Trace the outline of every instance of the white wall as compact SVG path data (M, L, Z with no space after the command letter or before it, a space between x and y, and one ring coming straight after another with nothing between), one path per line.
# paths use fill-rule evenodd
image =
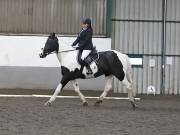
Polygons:
M0 88L14 88L37 89L54 89L59 82L61 78L61 74L60 65L57 59L55 54L50 55L43 59L39 59L39 54L46 41L47 37L33 36L0 36ZM94 90L102 90L104 83L103 77L92 80L80 80L81 89ZM93 42L96 47L99 51L107 50L111 48L111 38L93 38ZM59 37L59 42L71 45L75 38L76 37ZM65 89L73 89L70 85Z
M47 37L24 36L0 36L0 66L24 66L43 67L58 67L60 66L55 55L54 54L50 55L45 59L40 59L39 56L40 51L41 53L41 48L44 47ZM111 40L108 38L93 38L93 42L99 51L101 51L109 49L111 45ZM61 42L65 44L71 45L75 39L75 37L59 37L59 42Z

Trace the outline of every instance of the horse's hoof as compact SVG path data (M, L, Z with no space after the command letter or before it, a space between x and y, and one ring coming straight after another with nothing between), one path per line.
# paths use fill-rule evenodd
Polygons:
M95 106L99 106L102 102L102 100L97 100L95 104L93 105Z
M47 106L51 106L53 104L49 101L48 101L43 105Z
M83 106L85 107L88 106L88 102L83 102Z
M136 102L130 101L133 109L134 111L137 107L138 106L134 103Z

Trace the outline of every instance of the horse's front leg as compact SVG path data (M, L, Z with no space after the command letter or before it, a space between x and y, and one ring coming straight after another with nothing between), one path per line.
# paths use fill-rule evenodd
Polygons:
M105 78L105 87L103 92L97 101L96 100L95 106L101 105L100 104L100 102L101 104L104 98L105 98L112 87L112 84L113 76L111 75L107 76Z
M56 89L54 93L51 97L44 105L47 106L51 106L52 102L55 101L55 100L57 96L60 92L62 88L62 84L60 82Z
M54 93L51 97L45 104L45 106L48 106L46 105L51 106L52 102L54 102L56 98L60 92L64 87L70 80L70 76L68 74L63 76L61 81L59 85L57 87Z
M83 103L83 106L88 106L88 102L86 100L84 96L81 92L79 88L79 86L77 80L72 80L71 82L75 90L75 92L77 92L79 96Z

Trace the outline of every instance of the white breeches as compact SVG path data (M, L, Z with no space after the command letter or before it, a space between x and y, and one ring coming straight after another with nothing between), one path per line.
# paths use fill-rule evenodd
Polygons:
M83 61L91 52L91 50L83 50L81 58Z

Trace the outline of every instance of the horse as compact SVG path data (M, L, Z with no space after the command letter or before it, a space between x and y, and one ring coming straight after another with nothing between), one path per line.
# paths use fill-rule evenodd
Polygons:
M133 86L132 77L132 70L130 61L129 57L125 54L123 54L115 50L109 50L101 52L97 52L96 54L90 54L89 58L93 58L93 55L97 55L96 59L92 60L90 66L93 72L92 74L87 74L87 70L86 67L81 65L77 59L76 59L79 53L79 50L74 48L70 45L65 45L59 44L59 42L57 37L54 33L49 35L44 47L43 49L42 47L42 53L39 54L40 58L44 58L48 55L54 53L55 53L60 63L61 67L62 78L61 80L50 99L44 104L47 106L51 106L52 104L55 100L57 96L64 87L68 82L71 82L75 90L79 96L82 101L83 106L88 106L88 102L86 100L85 96L81 93L77 79L83 79L94 78L98 77L102 75L105 75L105 85L104 90L98 99L95 103L96 106L100 105L111 89L112 87L113 76L114 76L123 83L126 87L128 91L128 94L129 100L134 110L136 106L134 96L135 96L135 92L132 86Z

